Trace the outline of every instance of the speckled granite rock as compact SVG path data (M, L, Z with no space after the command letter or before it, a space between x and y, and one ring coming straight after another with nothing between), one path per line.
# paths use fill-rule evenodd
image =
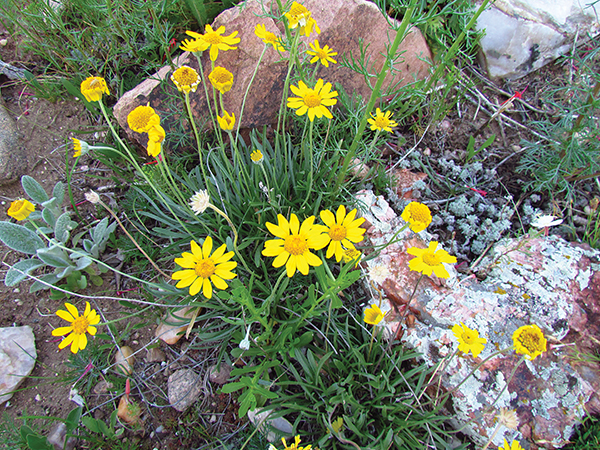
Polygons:
M484 444L497 425L493 418L501 407L517 410L519 425L516 431L502 427L494 439L491 448L500 447L504 438L520 440L525 448L559 448L565 445L579 421L587 412L600 413L600 366L576 355L598 354L600 338L600 252L552 236L545 238L529 238L501 241L480 265L488 275L480 282L473 276L459 279L455 270L448 265L450 277L447 281L424 277L411 304L418 312L414 314L417 319L412 327L403 329L402 341L422 354L427 364L434 366L457 349L458 344L451 330L453 325L460 322L478 331L488 342L483 352L475 359L470 355L453 356L442 371L441 386L443 390L455 389L474 369L474 374L452 394L453 422L479 444ZM369 261L367 270L372 281L378 285L390 301L402 302L410 296L419 274L408 270L408 262L412 257L406 254L406 248L415 245L425 246L429 239L425 230L417 235L408 231L400 234L401 241L384 250L380 256ZM404 223L382 198L367 192L358 197L365 205L363 215L372 225L365 236L373 246L387 242ZM548 338L548 351L534 360L517 365L522 357L511 351L484 361L499 349L512 347L512 334L519 326L536 323ZM381 309L390 309L385 326L389 334L397 332L398 324L390 303Z
M171 406L178 411L183 412L193 404L198 398L201 392L201 378L197 373L190 369L181 369L170 375L168 381L168 395L170 406Z

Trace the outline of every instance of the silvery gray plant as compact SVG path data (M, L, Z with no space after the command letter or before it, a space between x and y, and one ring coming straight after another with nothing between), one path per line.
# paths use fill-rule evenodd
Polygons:
M0 221L0 241L13 250L26 254L29 258L21 260L8 269L4 281L6 286L14 286L22 281L37 269L44 273L49 268L54 268L53 272L42 275L30 286L30 293L54 286L60 281L73 274L80 289L87 287L87 279L84 272L96 278L98 272L104 272L108 269L99 260L109 238L116 227L116 221L109 225L107 216L98 222L93 228L83 230L71 237L71 231L76 230L79 224L71 219L71 212L62 210L65 193L64 182L55 183L51 197L38 182L30 176L26 175L21 178L22 189L36 206L36 210L30 214L24 224ZM93 263L99 263L95 269Z

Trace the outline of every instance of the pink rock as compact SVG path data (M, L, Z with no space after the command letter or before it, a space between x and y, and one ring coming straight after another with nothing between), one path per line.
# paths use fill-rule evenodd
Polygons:
M519 421L518 431L509 433L505 427L495 437L490 448L502 446L504 435L528 443L530 448L559 448L566 444L574 429L586 412L599 413L600 365L592 361L574 357L578 353L597 355L600 345L600 324L596 318L600 309L600 252L555 237L515 240L506 240L496 245L480 266L488 276L481 282L472 276L459 280L454 269L449 268L450 279L438 280L427 277L422 280L411 305L420 311L412 328L402 325L402 332L398 333L399 326L392 303L408 298L416 283L415 274L408 269L408 261L413 257L405 254L405 247L415 245L414 233L403 231L398 236L401 241L386 248L375 258L368 261L369 269L380 264L387 277L379 284L391 304L384 309L392 310L386 325L388 336L401 334L405 344L421 353L426 364L434 366L457 349L458 343L450 328L461 321L489 341L478 357L460 354L450 359L441 375L442 392L452 390L451 398L454 424L480 445L484 445L496 426L495 416L501 406L515 410ZM361 198L366 204L364 214L373 225L365 234L369 243L376 246L388 242L403 225L402 220L387 213L383 200L363 192ZM533 361L526 361L518 365L521 357L512 350L490 357L499 349L512 348L512 335L518 327L537 323L548 340L548 350ZM419 233L424 245L428 242L427 231ZM457 387L475 368L475 373L463 384Z
M386 47L390 45L395 35L383 15L372 2L364 0L304 0L303 4L311 11L321 30L320 34L301 38L306 47L317 38L321 46L327 45L339 54L335 58L338 62L342 60L342 55L360 58L359 40L363 40L370 73L378 74L383 66ZM243 8L235 7L221 13L212 25L214 30L223 24L226 28L225 36L237 30L240 40L237 50L220 51L215 65L224 67L233 73L234 81L232 89L224 95L224 108L239 120L242 101L264 46L262 42L254 33L255 25L264 23L267 30L280 35L284 34L283 22L275 23L273 19L264 16L264 11L277 7L273 0L248 0ZM269 126L275 123L282 97L287 65L273 48L267 48L246 101L242 121L242 128ZM175 115L167 117L169 96L180 96L170 79L170 67L164 67L155 75L124 95L114 107L114 114L122 128L134 139L143 145L146 141L146 136L132 131L127 127L126 117L135 107L149 103L163 119L161 123L167 131L172 121L179 120ZM393 76L388 76L380 95L384 96L389 86L400 87L416 79L422 79L429 73L431 54L421 33L414 27L399 48ZM330 64L328 68L320 66L315 76L333 84L340 83L348 93L357 92L367 99L371 94L363 76L339 64ZM207 124L209 115L207 110L204 89L200 86L196 92L190 95L191 105L198 123ZM195 56L184 53L174 63L175 67L184 64L199 69ZM202 56L203 70L206 77L212 71L207 50ZM183 109L182 102L176 108ZM159 80L167 80L162 85Z

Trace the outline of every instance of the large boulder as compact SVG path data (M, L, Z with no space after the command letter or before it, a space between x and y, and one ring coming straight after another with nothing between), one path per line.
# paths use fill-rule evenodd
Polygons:
M388 335L399 337L408 346L421 353L425 363L433 367L447 358L434 384L441 388L440 395L451 391L452 422L479 445L485 444L497 426L496 416L501 408L515 410L518 418L517 431L501 426L490 448L502 447L503 439L520 441L525 448L560 448L567 443L576 426L587 413L600 413L600 366L597 359L600 339L600 326L597 317L600 306L600 252L584 246L569 243L558 237L525 237L501 241L480 264L485 279L479 282L475 275L459 279L453 267L447 266L450 277L446 280L424 276L410 305L412 319L400 322L394 306L402 313L421 274L409 270L407 248L414 246L425 247L430 240L426 230L417 234L407 230L395 235L404 224L383 198L366 191L357 197L364 204L363 215L371 225L366 234L367 245L378 246L388 243L394 236L397 240L368 262L366 269L370 280L388 298L382 310L388 310L383 323ZM517 328L530 324L539 325L548 340L548 351L533 360L519 363L522 357L511 350L513 333ZM489 341L476 359L470 354L453 354L459 346L451 328L461 322ZM510 349L503 353L491 356L500 349ZM374 301L378 301L380 293L375 291Z
M339 54L334 57L338 62L351 56L360 61L360 43L362 42L369 72L377 77L384 63L384 56L395 35L386 18L374 4L365 0L307 0L302 2L311 12L322 32L318 35L314 33L308 38L302 37L302 46L308 49L308 43L318 39L321 46L327 45ZM275 0L248 0L242 4L221 13L212 25L214 30L223 24L226 28L225 36L237 30L240 40L237 50L220 51L214 65L224 67L233 73L234 81L232 89L224 95L224 108L239 119L242 102L264 47L263 42L253 33L257 24L265 24L267 30L280 35L284 35L283 23L266 16L266 12L277 8ZM288 64L281 61L279 53L270 46L265 53L246 99L242 121L242 129L269 126L275 123L281 102ZM128 132L130 137L144 144L145 137L128 129L126 117L135 107L149 103L162 118L167 130L171 122L179 119L176 114L170 115L167 103L180 95L170 80L171 66L166 66L155 75L124 95L114 107L115 116L122 127ZM423 35L416 29L412 29L399 48L392 76L388 76L381 95L391 86L396 89L412 81L426 77L429 73L431 56ZM339 83L348 94L355 92L368 99L371 91L363 76L339 63L318 67L316 76L335 85ZM204 91L201 85L196 92L190 95L191 105L198 124L207 124L208 113ZM185 52L173 62L174 67L185 65L198 69L196 58ZM206 79L212 68L207 50L202 56L203 70ZM177 110L182 110L182 101L178 100ZM375 78L371 78L370 83L375 84Z

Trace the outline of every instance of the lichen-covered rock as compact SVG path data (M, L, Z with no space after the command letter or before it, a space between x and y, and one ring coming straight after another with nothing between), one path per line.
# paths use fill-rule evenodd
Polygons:
M253 33L257 24L265 24L267 30L280 35L284 35L283 23L278 23L264 14L272 8L277 8L277 2L270 0L248 0L241 5L222 12L212 25L214 29L222 25L226 27L225 36L237 30L240 40L236 50L220 51L214 65L224 67L234 75L233 88L223 96L224 108L239 120L242 103L245 99L241 128L253 128L274 125L281 102L288 63L281 62L279 53L270 47L266 50L247 96L246 92L264 47L263 42ZM384 16L374 4L366 0L303 0L302 4L310 10L322 33L300 38L308 50L308 43L318 39L321 46L327 45L339 54L334 58L340 62L343 56L360 58L359 41L362 41L370 73L377 75L383 66L385 53L396 35ZM146 136L129 130L126 119L128 114L137 106L149 103L163 119L161 123L168 130L172 121L180 119L174 115L168 114L167 102L180 95L171 81L160 86L160 80L167 80L171 70L168 66L160 70L157 74L123 95L114 109L115 117L131 138L144 145ZM388 86L399 87L429 74L431 54L423 36L415 27L406 37L397 52L398 59L394 64L394 74L388 77L380 95L385 95ZM318 67L316 76L335 86L337 82L349 93L356 92L368 99L371 91L362 76L338 63ZM198 124L207 125L209 116L204 91L201 85L190 97L192 110ZM173 62L175 66L186 65L198 70L197 58L185 52ZM203 71L206 78L210 72L211 68L208 50L202 55Z
M480 282L473 276L459 280L455 271L449 267L450 278L444 281L424 277L411 304L417 319L408 329L404 324L398 334L398 318L393 303L402 305L410 295L420 274L408 270L409 255L405 253L406 247L414 245L422 238L423 247L429 240L426 230L417 237L408 230L398 235L403 239L369 261L368 270L389 300L386 328L389 334L401 335L406 345L420 352L426 363L433 367L446 358L440 381L442 392L450 390L454 424L478 443L484 445L496 426L495 416L501 407L516 410L519 428L515 431L502 427L492 442L492 449L502 445L504 437L510 442L515 438L531 448L559 448L566 444L574 429L586 412L600 412L600 366L584 355L597 355L600 339L598 316L600 310L600 253L587 247L569 243L558 237L530 237L501 241L479 266L487 276ZM403 225L403 221L392 213L383 199L366 192L359 199L365 203L364 215L373 226L365 233L369 242L376 246L388 242ZM522 357L512 350L512 335L517 328L529 324L539 325L548 340L548 351L531 361L520 362ZM489 341L476 359L470 354L453 355L459 345L450 328L461 321ZM504 353L496 354L500 349L507 349Z

